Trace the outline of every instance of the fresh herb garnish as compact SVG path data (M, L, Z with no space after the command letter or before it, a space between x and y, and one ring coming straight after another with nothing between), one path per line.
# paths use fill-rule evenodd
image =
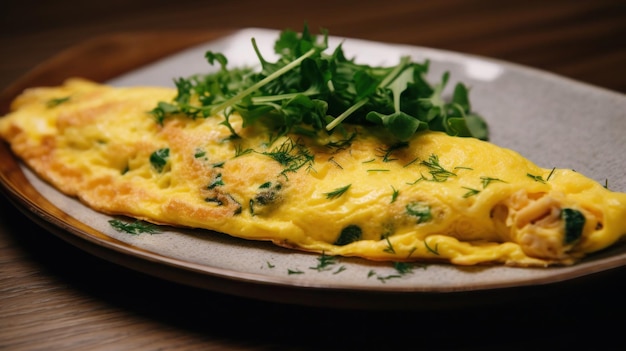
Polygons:
M527 172L527 176L534 180L534 181L542 183L546 183L546 182L541 175L535 175L528 173Z
M149 159L151 164L156 171L160 173L162 172L166 164L169 157L169 148L162 148L155 151L151 154Z
M382 161L385 162L390 162L396 160L395 158L391 158L393 152L400 149L405 148L409 146L409 144L405 142L400 142L395 144L394 144L385 149L379 148L381 149L377 149L383 154L379 156L382 157Z
M395 270L396 270L397 274L390 274L385 276L377 274L373 269L368 272L367 278L374 276L381 282L385 284L388 280L400 278L408 274L413 273L413 264L406 262L399 262L397 261L392 263ZM421 266L424 268L426 266Z
M420 63L412 62L408 56L400 58L398 65L388 67L359 64L345 55L341 44L328 54L328 33L322 30L322 40L311 33L306 25L300 34L290 30L282 31L274 45L274 52L280 57L274 62L269 61L263 56L253 37L251 44L261 65L256 71L248 67L228 68L228 59L222 54L209 51L204 55L210 65L219 64L219 69L215 72L176 79L177 96L171 102L159 102L152 112L160 124L169 116L182 114L191 118L215 116L220 113L225 117L223 123L236 135L228 117L235 112L242 116L244 127L260 122L269 125L277 137L293 131L313 133L332 130L345 121L352 124L379 125L399 141L407 141L416 131L428 129L442 131L450 135L487 139L488 133L484 120L472 112L468 97L468 90L461 82L455 86L453 95L450 101L443 99L443 92L450 75L445 73L440 82L434 86L426 81L425 76L429 67L429 62Z
M447 170L442 166L440 164L438 156L434 154L430 156L428 160L421 161L420 164L426 166L429 170L430 175L431 173L432 179L425 179L430 181L439 182L444 182L450 177L456 176L455 173Z
M586 219L583 213L577 210L569 208L564 208L561 213L561 217L565 223L565 229L564 244L570 244L578 240L582 235Z
M427 241L424 241L425 249L426 247L427 251L436 255L439 255L438 248L438 243L436 244L434 248L428 245Z
M207 187L209 190L213 189L219 186L223 186L224 184L221 173L218 173Z
M487 177L485 176L481 176L480 178L482 182L482 186L484 190L490 183L495 182L502 182L506 183L505 181L498 178Z
M152 224L143 221L137 220L133 222L127 222L117 219L113 219L108 221L111 226L119 232L124 232L133 235L138 235L143 233L152 234L157 234L161 232L158 227Z
M194 153L194 158L202 158L206 156L206 151L205 151L202 149L196 149Z
M66 97L58 98L54 98L47 101L46 106L46 107L51 108L55 107L66 102L70 100L70 97L68 96Z
M361 240L362 236L362 230L359 226L355 225L349 225L343 229L337 239L334 243L334 245L341 246L347 245L353 242Z
M549 181L552 176L554 173L556 169L556 167L553 167L551 171L548 176L547 175L546 181Z
M390 203L394 203L399 195L399 190L392 186L391 185L392 190L392 194Z
M432 215L431 213L431 209L429 205L423 202L412 202L407 204L405 208L408 215L418 218L417 223L422 223L427 221L431 219Z
M314 160L314 155L303 145L294 141L290 138L287 138L281 145L267 152L261 153L268 156L281 164L284 168L281 174L286 177L286 173L291 172L295 172L304 166L312 167Z
M316 266L310 267L309 268L313 270L317 270L319 272L329 270L331 269L331 266L337 263L337 260L336 256L334 256L326 255L323 251L322 253L317 259L318 263Z
M467 191L463 196L463 198L467 198L478 194L479 192L480 194L480 190L479 190L472 188L466 187L462 187L462 188L467 190Z
M334 199L339 197L346 193L351 186L351 184L348 184L348 185L341 187L338 188L330 192L324 193L325 194L327 199Z
M396 253L394 248L389 238L389 235L385 235L385 237L384 237L386 241L387 245L383 251L384 252L392 254L394 254Z

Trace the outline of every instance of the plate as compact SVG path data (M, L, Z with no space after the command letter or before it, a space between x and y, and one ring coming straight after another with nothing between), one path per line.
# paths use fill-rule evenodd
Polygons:
M320 255L292 251L263 242L248 241L209 231L167 228L160 234L128 235L114 231L108 222L112 217L95 212L75 200L60 193L41 180L11 155L5 143L0 148L0 180L9 199L31 217L64 239L93 254L140 271L166 279L219 292L260 299L307 305L367 308L447 306L491 300L493 296L515 296L515 292L537 286L550 286L623 266L626 262L626 246L620 245L592 256L573 266L542 269L500 267L459 267L443 264L414 265L412 271L400 276L390 263L371 262L360 259L342 258L325 270L317 269ZM429 80L436 83L446 71L450 73L449 88L458 80L469 86L473 109L485 117L490 127L492 143L518 151L541 166L574 169L618 191L626 192L626 158L614 151L626 146L626 97L621 94L567 79L545 72L491 59L428 48L375 42L331 36L329 43L331 49L342 42L345 53L359 62L375 65L395 65L401 56L409 55L416 61L430 60ZM153 85L172 86L175 78L214 70L204 59L204 53L209 50L226 54L230 66L253 65L257 62L250 40L254 37L264 57L273 57L272 45L280 32L273 30L251 28L234 32L217 40L198 45L113 78L105 83L117 86Z

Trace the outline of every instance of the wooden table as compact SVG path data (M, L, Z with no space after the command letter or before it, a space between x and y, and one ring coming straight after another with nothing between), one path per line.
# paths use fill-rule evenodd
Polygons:
M215 293L157 279L91 256L34 224L6 200L0 198L0 350L206 350L309 349L412 348L429 349L482 349L489 346L505 349L544 346L556 347L581 346L584 341L598 348L620 339L613 335L623 331L623 323L626 270L618 269L557 286L548 294L520 297L513 302L485 304L452 309L371 311L307 307L266 302ZM159 57L243 27L287 28L300 29L306 20L311 28L327 28L333 35L426 46L498 58L542 69L618 92L626 92L625 68L626 58L626 3L622 1L460 1L317 1L299 5L294 2L275 0L261 2L249 0L219 3L195 1L135 1L111 0L100 2L61 1L33 5L26 1L11 1L2 5L0 40L0 83L3 112L9 99L31 82L58 83L67 72L90 72L92 79L103 80ZM107 57L107 49L121 46L128 48L123 58ZM77 52L93 59L75 62ZM99 70L88 69L98 63Z

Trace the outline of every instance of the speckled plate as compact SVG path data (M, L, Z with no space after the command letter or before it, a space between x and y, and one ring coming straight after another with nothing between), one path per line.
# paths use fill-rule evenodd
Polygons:
M268 243L248 241L209 231L166 228L159 234L128 235L114 231L108 223L111 217L94 212L74 199L66 197L39 179L13 157L5 144L0 144L0 179L4 189L14 203L53 232L87 251L117 263L163 278L220 292L254 298L308 305L369 308L447 306L471 303L538 285L547 286L582 278L626 265L626 246L620 245L592 256L573 266L542 269L529 269L502 267L458 267L442 264L415 265L410 273L399 275L391 264L344 258L324 270L317 270L319 256L280 248ZM489 59L427 48L379 43L360 40L332 37L329 42L332 49L342 41L346 55L355 57L358 62L380 65L396 64L401 55L411 55L416 61L431 60L430 79L437 82L445 70L451 73L450 88L456 80L471 86L471 99L474 109L486 118L490 126L492 143L515 150L544 167L572 168L618 191L626 191L626 157L620 152L626 145L626 97L622 94L587 85L548 73ZM253 28L237 31L220 39L196 46L126 73L107 82L115 86L154 85L173 86L173 79L214 69L204 59L205 50L223 52L229 59L229 65L257 64L250 40L254 36L265 57L271 57L273 44L278 35L278 31Z

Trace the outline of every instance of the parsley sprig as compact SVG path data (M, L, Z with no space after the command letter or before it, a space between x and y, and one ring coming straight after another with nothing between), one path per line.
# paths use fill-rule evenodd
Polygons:
M193 118L214 116L221 113L224 117L223 123L236 138L236 133L228 119L235 112L243 117L243 127L264 122L277 137L292 132L314 135L323 131L330 132L343 123L367 125L379 125L400 141L407 141L417 131L429 129L443 131L451 135L487 139L488 132L485 120L471 111L467 86L457 82L450 100L443 99L443 91L450 75L446 72L439 83L432 85L424 78L430 62L419 63L411 61L410 56L402 57L397 65L388 67L360 64L346 57L341 44L328 54L328 32L322 31L322 41L305 27L301 33L288 30L281 31L273 49L279 57L274 63L264 58L253 37L252 46L261 65L260 71L247 67L228 68L228 60L223 54L207 51L205 56L210 65L219 64L219 71L175 79L178 94L172 101L159 103L152 111L160 124L171 115L185 115Z

